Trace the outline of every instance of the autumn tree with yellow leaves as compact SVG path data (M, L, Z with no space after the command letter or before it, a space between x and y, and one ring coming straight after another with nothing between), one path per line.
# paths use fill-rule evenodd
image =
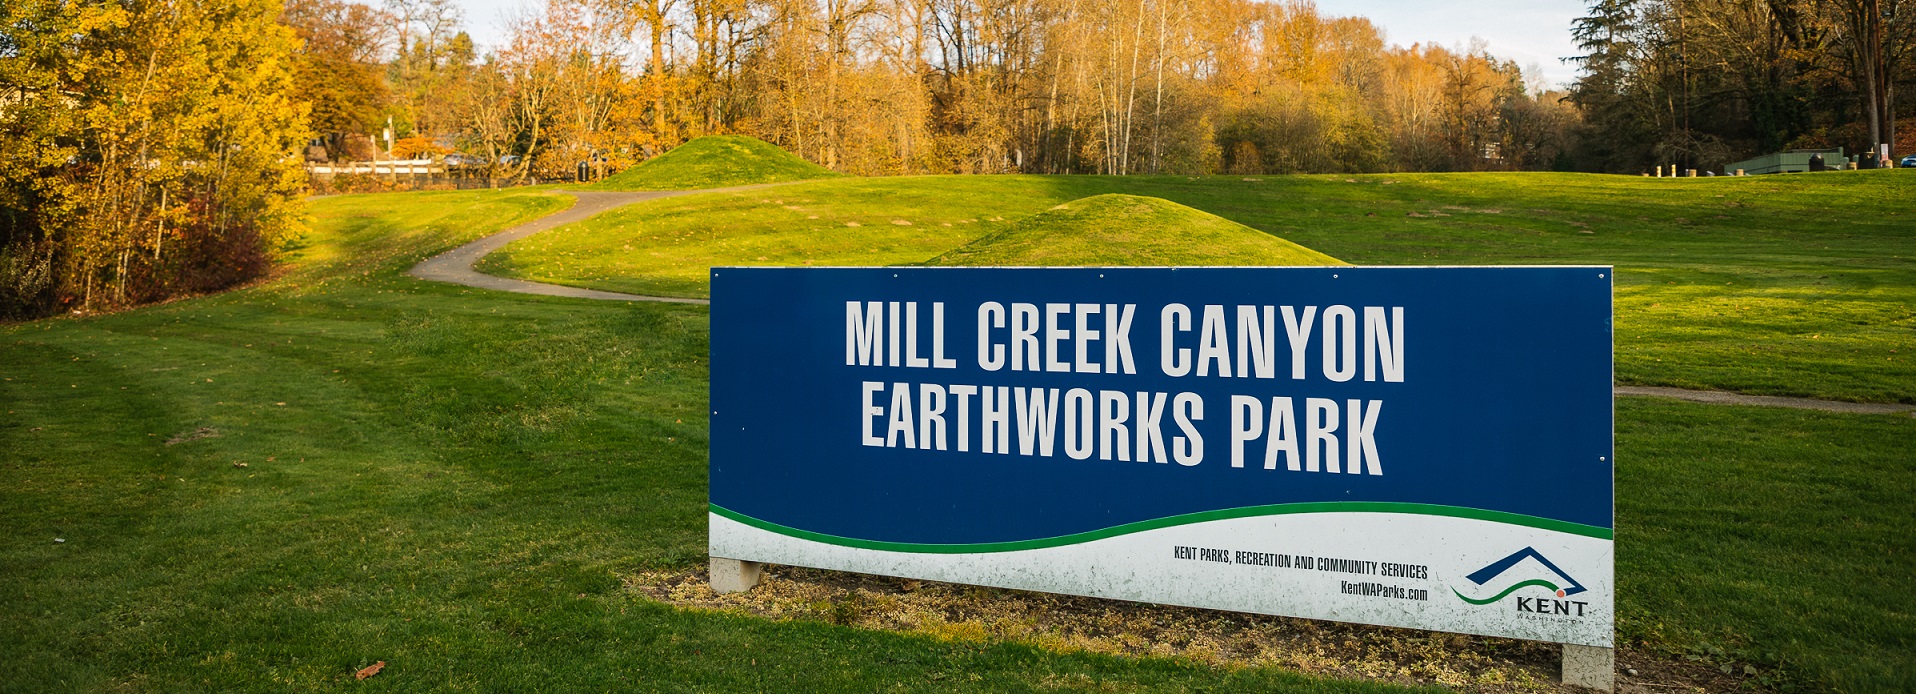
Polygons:
M511 29L509 42L486 61L483 91L468 93L466 112L511 114L518 125L498 128L499 118L476 117L464 136L491 154L523 156L522 173L556 172L593 157L633 159L696 135L733 132L757 135L830 168L867 175L925 173L1260 173L1543 168L1559 164L1577 115L1557 93L1540 88L1516 66L1475 47L1389 46L1368 19L1324 16L1308 3L1228 0L547 0ZM566 117L564 130L546 125L547 113L605 113L603 118Z
M305 181L295 154L306 138L307 108L289 95L295 37L276 21L281 8L275 0L157 0L83 3L64 0L19 0L0 5L0 214L0 312L13 317L98 309L225 287L263 274L278 241L297 228L297 200Z
M970 173L1231 174L1544 168L1561 164L1578 112L1481 47L1392 46L1367 19L1325 16L1307 2L1236 0L526 0L497 47L475 47L452 0L20 0L0 7L0 310L12 316L106 308L232 285L265 272L277 241L294 232L301 159L386 157L367 145L390 126L395 156L457 155L496 184L607 175L697 135L753 134L831 168L857 174Z

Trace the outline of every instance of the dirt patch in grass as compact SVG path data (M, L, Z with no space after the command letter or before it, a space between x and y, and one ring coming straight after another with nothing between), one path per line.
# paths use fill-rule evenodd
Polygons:
M683 608L743 613L776 620L825 622L861 628L922 634L953 641L1016 641L1055 651L1183 658L1222 667L1277 667L1320 676L1446 687L1483 692L1563 691L1558 678L1560 648L1544 643L1077 597L781 566L768 566L758 587L741 594L720 595L711 590L704 569L624 575L627 591ZM1618 650L1618 689L1623 692L1763 691L1758 681L1740 672L1724 673L1709 664L1681 661L1626 647Z
M178 434L166 440L164 445L171 446L200 439L211 438L215 438L220 436L219 430L208 427L201 427L191 431Z
M1617 650L1617 677L1618 691L1623 694L1673 692L1768 692L1779 691L1747 665L1715 664L1662 657L1646 650L1624 647Z

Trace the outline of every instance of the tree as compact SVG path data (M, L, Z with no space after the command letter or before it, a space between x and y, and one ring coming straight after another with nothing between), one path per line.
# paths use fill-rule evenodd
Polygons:
M312 130L327 137L329 153L335 158L346 158L344 135L368 133L380 120L390 97L380 60L390 43L389 15L366 5L344 0L289 0L279 21L292 29L302 42L294 61L293 99L309 104Z
M206 3L182 0L107 4L37 3L26 9L43 21L7 23L5 42L36 60L8 65L5 88L23 99L21 114L34 121L16 124L9 108L4 177L2 256L47 267L44 283L16 282L0 311L17 316L53 309L103 308L226 286L263 273L279 240L298 228L296 195L304 182L294 153L306 137L306 109L292 98L293 32L275 22L281 8L270 0Z
M1582 160L1598 170L1638 171L1665 164L1686 168L1710 168L1785 147L1844 147L1852 152L1894 142L1895 88L1910 81L1908 56L1916 49L1916 23L1895 19L1899 0L1596 0L1575 33L1587 55L1579 59L1583 71L1570 97L1583 111L1586 131L1579 144Z
M454 124L439 106L447 94L457 90L474 58L472 40L460 27L464 14L453 0L386 0L383 16L386 23L386 37L392 47L392 57L385 70L386 80L392 85L392 99L386 109L397 127L395 137L444 133L453 130Z
M1893 107L1892 56L1907 50L1907 40L1901 50L1894 50L1886 40L1893 37L1886 29L1886 17L1892 13L1895 0L1820 0L1819 4L1828 12L1845 53L1851 79L1859 95L1872 151L1879 145L1893 144L1895 123Z

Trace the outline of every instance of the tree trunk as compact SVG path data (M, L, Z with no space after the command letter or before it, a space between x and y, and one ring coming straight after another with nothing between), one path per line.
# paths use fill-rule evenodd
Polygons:
M655 83L654 113L653 122L654 136L661 139L665 137L666 87L666 74L664 58L664 39L667 30L664 13L666 8L662 0L654 0L648 8L648 20L651 31L650 43L651 61L651 69Z

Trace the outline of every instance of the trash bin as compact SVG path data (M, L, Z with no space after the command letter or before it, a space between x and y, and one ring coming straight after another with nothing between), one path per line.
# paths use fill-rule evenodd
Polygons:
M1812 172L1821 172L1826 170L1826 161L1821 153L1811 155L1808 161L1808 170Z

